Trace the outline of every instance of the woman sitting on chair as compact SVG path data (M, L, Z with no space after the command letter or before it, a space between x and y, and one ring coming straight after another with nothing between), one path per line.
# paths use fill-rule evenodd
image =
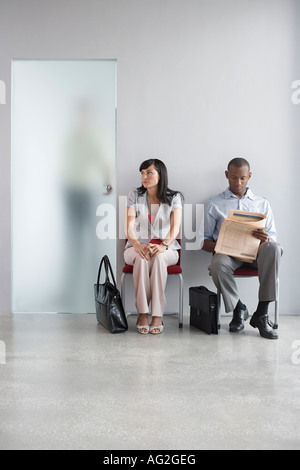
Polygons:
M129 193L127 205L127 235L128 241L125 247L124 257L126 264L133 265L133 277L135 289L136 305L138 313L137 326L138 332L142 334L159 334L164 331L163 316L166 303L165 296L165 289L167 278L167 267L178 263L180 245L176 239L180 231L182 212L182 203L183 197L181 193L169 189L167 169L164 163L157 159L150 159L143 162L140 166L141 179L142 185ZM151 308L152 320L149 328L148 320L149 304L151 300Z

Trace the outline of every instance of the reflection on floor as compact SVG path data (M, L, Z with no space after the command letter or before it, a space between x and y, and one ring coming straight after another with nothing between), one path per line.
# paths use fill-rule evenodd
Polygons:
M165 332L158 336L138 334L135 329L136 316L129 316L129 331L119 335L111 335L98 325L94 315L17 314L0 316L0 339L2 347L2 360L0 364L0 381L1 449L142 449L146 450L215 449L300 449L300 318L295 316L280 316L279 341L264 340L248 323L241 334L229 334L228 329L229 318L223 317L219 335L209 336L189 325L189 317L185 316L184 328L180 331L176 316L165 316Z

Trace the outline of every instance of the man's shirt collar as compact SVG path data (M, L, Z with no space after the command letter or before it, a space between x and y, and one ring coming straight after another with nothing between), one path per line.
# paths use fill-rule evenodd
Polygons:
M237 198L237 196L232 193L228 187L224 192L224 195L225 199L230 199L232 197ZM252 190L249 188L247 188L246 193L241 199L246 198L248 198L252 200L254 199L254 196Z

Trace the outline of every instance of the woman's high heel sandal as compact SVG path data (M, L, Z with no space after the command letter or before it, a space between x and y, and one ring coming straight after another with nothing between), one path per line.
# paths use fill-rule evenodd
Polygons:
M147 335L149 332L149 325L140 325L136 324L137 329L139 333L143 335Z
M154 335L157 335L162 333L164 329L164 324L162 323L161 325L157 326L151 326L150 329L150 333ZM154 331L154 330L158 330L159 331Z

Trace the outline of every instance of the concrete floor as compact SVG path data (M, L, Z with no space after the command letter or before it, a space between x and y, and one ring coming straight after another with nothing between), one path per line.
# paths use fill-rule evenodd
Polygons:
M228 332L229 318L223 317L219 336L209 336L189 325L189 316L185 317L184 328L179 330L176 316L165 316L166 331L160 336L142 336L135 332L135 316L129 316L129 331L119 335L111 335L98 325L94 315L17 314L12 316L0 316L0 344L6 348L6 364L0 364L0 449L14 449L189 450L214 449L300 449L300 364L293 343L300 338L300 317L281 316L278 342L261 338L256 330L247 325L241 334L235 335Z

